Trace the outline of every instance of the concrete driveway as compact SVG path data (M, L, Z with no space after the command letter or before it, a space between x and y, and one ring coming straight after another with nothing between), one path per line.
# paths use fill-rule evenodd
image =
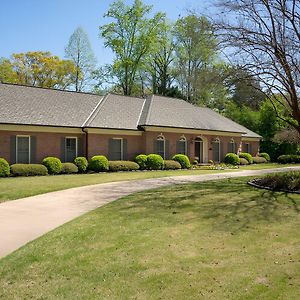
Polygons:
M25 198L7 202L0 204L0 258L14 251L25 244L71 220L85 213L95 209L129 194L136 192L170 185L205 181L212 180L246 176L253 176L290 170L300 170L300 167L283 168L259 170L246 170L234 172L227 172L203 175L181 176L129 181L115 182L75 188Z

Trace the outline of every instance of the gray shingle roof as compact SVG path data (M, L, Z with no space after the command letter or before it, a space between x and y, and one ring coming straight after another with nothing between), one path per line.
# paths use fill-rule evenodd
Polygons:
M102 97L96 95L79 93L62 91L49 89L37 88L16 85L0 84L0 106L1 108L0 123L34 125L60 126L73 127L81 127Z
M133 97L129 97L112 94L108 94L108 95L104 97L102 101L85 125L86 127L99 128L106 128L123 129L138 130L138 122L145 100L145 99Z
M14 124L77 127L102 128L136 130L141 126L152 126L173 127L191 129L197 129L240 133L247 137L253 137L260 138L260 136L253 132L229 119L224 117L210 109L194 106L182 100L159 96L153 96L146 99L109 94L104 97L86 93L80 93L30 87L0 83L0 104L1 110L0 119L0 123Z
M245 136L252 137L260 137L260 136L244 127L229 119L208 108L206 108L195 106L183 100L159 96L154 95L147 99L139 124L141 126L145 125L152 126L174 127L181 128L198 129L214 131L219 131L241 133Z

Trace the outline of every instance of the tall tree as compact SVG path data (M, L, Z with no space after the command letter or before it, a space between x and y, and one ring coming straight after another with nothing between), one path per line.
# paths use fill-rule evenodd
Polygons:
M10 83L15 83L33 86L52 88L67 89L74 81L74 77L76 73L75 65L70 61L66 60L62 60L58 57L53 55L49 52L42 52L39 51L35 52L30 52L15 54L12 55L11 59L5 59L0 62L0 77L3 77L3 81ZM5 70L3 76L1 70Z
M177 80L187 101L194 103L203 102L207 102L212 98L212 94L216 87L214 86L219 79L218 66L221 66L217 63L218 53L216 36L213 31L213 27L205 17L192 14L177 20L175 28L177 65ZM208 82L207 78L211 78Z
M116 0L110 7L108 11L104 16L114 20L110 23L100 27L100 32L105 42L105 46L111 48L115 56L113 64L104 68L107 75L117 79L118 83L122 90L124 95L132 95L135 86L139 69L144 67L143 64L145 58L153 49L157 41L157 36L164 18L163 13L158 13L150 17L152 6L145 5L141 0L135 0L132 6L126 5L124 0Z
M233 63L238 64L254 77L258 78L264 87L266 96L272 101L279 117L293 127L300 133L300 108L299 103L300 75L300 0L220 0L220 5L222 12L226 17L216 22L216 27L223 38L224 45L229 47L232 54L231 59ZM279 104L288 114L280 114L275 104Z
M73 62L76 67L76 73L74 85L77 92L79 92L83 90L88 80L91 80L93 71L95 67L96 61L87 33L79 26L73 33L70 38L67 46L65 49L65 56Z

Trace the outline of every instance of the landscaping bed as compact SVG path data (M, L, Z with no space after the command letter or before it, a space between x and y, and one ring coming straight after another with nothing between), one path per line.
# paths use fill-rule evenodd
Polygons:
M280 191L300 194L300 171L292 171L288 172L275 174L270 174L260 178L256 178L248 182L249 184L258 188L268 189L269 190L276 191Z

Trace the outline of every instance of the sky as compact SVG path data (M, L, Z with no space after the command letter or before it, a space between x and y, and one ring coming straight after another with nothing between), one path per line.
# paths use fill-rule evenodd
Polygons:
M13 53L17 53L29 51L48 51L63 58L64 56L64 50L70 36L77 27L81 26L88 34L91 44L99 65L109 63L112 59L113 55L109 49L105 49L103 42L99 37L99 26L109 22L103 16L112 2L112 0L0 0L0 26L1 30L0 47L0 57L8 57ZM153 5L153 12L161 11L165 12L170 20L175 20L181 15L185 15L188 9L195 9L205 14L211 5L212 0L144 0L144 3ZM129 0L125 2L133 2Z

